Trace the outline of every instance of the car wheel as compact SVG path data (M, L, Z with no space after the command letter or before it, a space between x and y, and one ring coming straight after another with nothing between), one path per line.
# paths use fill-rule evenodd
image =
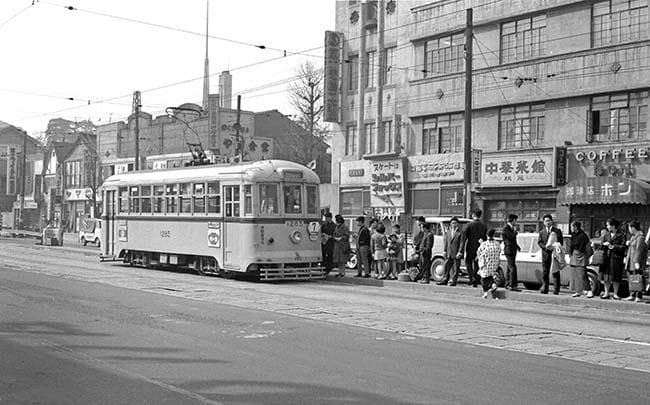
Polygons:
M595 295L599 295L601 288L601 284L597 273L588 270L587 272L587 276L590 284L590 288L591 292Z
M96 238L93 243L98 247L100 246L100 240L97 238Z
M524 282L523 284L526 289L531 290L538 290L541 288L541 284L537 283L529 282Z
M83 236L81 239L81 244L82 242L83 246L87 246L87 242Z
M351 269L356 269L358 264L358 258L356 253L357 252L353 250L350 255L350 257L348 260L346 264L346 268Z
M444 276L444 270L445 260L442 258L435 258L432 263L431 266L430 270L432 279L437 282L442 280Z

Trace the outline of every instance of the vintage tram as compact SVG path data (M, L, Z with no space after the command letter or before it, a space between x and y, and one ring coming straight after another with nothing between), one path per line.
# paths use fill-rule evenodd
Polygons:
M102 186L103 204L101 247L101 259L121 260L132 265L152 267L189 267L201 274L209 273L227 276L243 273L260 280L324 278L324 272L321 263L318 176L308 168L292 162L276 160L266 160L233 164L219 164L164 170L140 171L114 175L106 179Z

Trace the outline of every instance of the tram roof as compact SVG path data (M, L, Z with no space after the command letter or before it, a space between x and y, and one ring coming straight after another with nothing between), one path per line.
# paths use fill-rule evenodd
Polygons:
M115 186L142 185L181 182L189 182L212 179L222 181L241 179L254 182L273 181L292 181L312 183L319 183L319 178L313 171L300 164L288 161L278 160L265 160L261 161L247 162L235 164L218 164L158 170L147 170L118 174L108 177L101 187ZM300 171L302 179L290 175Z

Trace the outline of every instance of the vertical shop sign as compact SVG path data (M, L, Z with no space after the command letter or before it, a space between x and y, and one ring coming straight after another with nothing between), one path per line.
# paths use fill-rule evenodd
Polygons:
M476 184L481 182L481 168L482 154L482 150L478 149L472 149L472 183Z
M7 194L16 194L16 188L17 166L17 147L13 146L7 146Z
M324 73L324 121L329 122L340 122L340 104L339 97L341 54L341 37L338 32L330 31L325 31L325 50Z
M405 181L403 160L397 158L396 160L376 161L372 163L371 190L371 205L376 213L383 217L387 216L396 219L403 210L405 206L404 183Z
M555 178L555 186L562 186L566 184L567 174L567 147L555 147L555 165L556 169Z

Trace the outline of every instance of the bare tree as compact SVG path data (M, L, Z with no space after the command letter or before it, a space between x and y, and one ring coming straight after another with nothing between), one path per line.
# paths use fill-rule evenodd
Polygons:
M315 67L312 62L306 61L296 69L297 79L289 85L289 98L292 105L297 110L297 123L309 132L311 136L323 140L327 134L327 130L322 121L323 113L323 70Z

